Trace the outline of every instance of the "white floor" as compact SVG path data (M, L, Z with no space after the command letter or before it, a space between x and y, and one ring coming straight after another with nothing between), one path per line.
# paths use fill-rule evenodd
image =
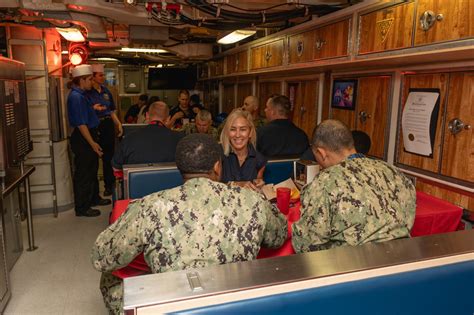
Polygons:
M76 217L73 210L59 213L58 219L48 215L34 216L35 242L39 249L30 253L26 250L28 247L26 229L23 229L24 251L10 273L12 295L4 314L107 314L99 288L100 273L94 270L90 261L90 253L92 245L98 235L107 225L111 206L95 207L103 213L98 217L91 218L83 217Z

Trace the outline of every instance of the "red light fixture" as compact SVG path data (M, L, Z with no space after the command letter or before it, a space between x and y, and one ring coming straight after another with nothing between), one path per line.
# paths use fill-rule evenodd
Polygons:
M72 65L76 66L86 62L88 57L88 51L87 47L82 44L71 44L69 48L69 61L70 61Z
M70 55L69 59L72 65L80 65L83 61L82 57L81 55L77 53L72 53L74 54Z

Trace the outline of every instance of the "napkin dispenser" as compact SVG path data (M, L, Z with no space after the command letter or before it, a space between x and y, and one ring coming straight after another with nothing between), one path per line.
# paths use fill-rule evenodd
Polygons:
M300 160L294 162L294 177L295 181L299 186L303 186L311 182L314 178L319 172L320 170L320 166L316 162L308 160Z

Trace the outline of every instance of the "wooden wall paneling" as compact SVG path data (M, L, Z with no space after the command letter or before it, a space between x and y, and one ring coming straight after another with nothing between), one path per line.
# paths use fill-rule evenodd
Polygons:
M314 44L314 38L315 34L314 30L309 31L294 35L289 37L289 64L293 63L306 62L312 60L313 56Z
M236 64L237 54L231 54L233 55L228 55L225 57L226 69L226 75L228 75L236 72Z
M319 80L311 80L309 81L302 81L300 87L302 97L300 105L300 115L298 127L304 130L311 140L313 130L316 126L317 118L317 103L319 92Z
M410 88L440 88L440 105L436 132L433 149L433 157L427 157L407 152L404 151L402 133L399 134L398 163L407 165L433 172L438 173L438 167L440 159L440 151L441 143L443 112L444 114L446 103L446 94L449 74L444 73L439 73L435 74L425 74L407 75L404 80L403 95L401 101L401 106L403 111L408 94ZM401 118L399 123L401 131Z
M261 117L265 117L265 113L264 111L266 103L271 94L281 94L281 84L280 82L276 82L272 81L274 82L260 82L258 88L259 108Z
M389 109L389 102L391 78L390 76L375 76L373 77L367 77L359 78L358 82L357 101L356 105L357 107L357 124L356 122L357 129L363 131L369 135L371 139L371 147L368 155L377 157L382 159L385 158L385 148L387 121L387 117ZM366 113L366 120L361 119L361 113Z
M446 115L444 134L441 174L474 183L474 72L467 72L463 73L454 73L450 74ZM452 134L448 128L449 122L455 118L459 119L466 125L472 126L469 129L464 129L456 134Z
M247 67L248 59L247 51L243 51L238 53L226 56L226 68L227 74L239 73L247 71Z
M216 75L216 62L214 61L209 61L209 63L210 77L215 77Z
M224 58L221 58L216 60L215 69L215 74L216 76L223 75L224 73Z
M251 49L251 69L256 70L254 69L264 68L265 66L265 59L266 45L259 45L261 46L253 47Z
M322 110L322 114L321 121L328 119L330 116L330 108L331 88L331 73L332 72L328 71L324 73L324 82L321 84L324 84L323 89L323 97Z
M336 119L341 121L344 123L352 130L356 128L356 124L355 119L356 115L356 111L352 110L345 110L332 108L331 111L331 119Z
M236 72L240 73L243 72L247 72L248 70L248 53L246 49L245 51L239 52L237 55L236 63L237 65L236 70L237 68Z
M272 67L279 66L283 65L284 39L280 39L266 45L267 47L267 51L265 55L266 65L266 67Z
M291 110L288 117L295 125L300 126L300 119L302 115L300 113L301 109L301 105L303 97L301 89L301 82L297 81L296 82L290 81L286 84L286 95L289 99L291 104Z
M313 46L314 44L314 50L313 59L323 59L327 58L347 56L348 54L348 40L350 23L351 19L347 19L342 21L319 28L315 32Z
M239 107L240 107L243 105L244 99L248 96L252 95L252 82L242 82L237 84L237 102L236 106Z
M436 42L461 39L464 38L474 37L474 0L454 0L449 1L445 0L418 0L415 39L415 45L422 45ZM442 20L435 20L434 24L425 32L421 26L420 17L427 11L433 12L435 16L442 15Z
M458 192L453 190L428 183L423 180L418 178L416 184L416 190L429 194L438 198L442 199L469 210L474 211L474 196L466 192L466 194Z
M234 83L224 83L224 88L223 94L224 92L223 112L225 112L229 114L235 107L235 94Z
M359 54L363 54L410 47L412 42L413 35L412 35L414 16L414 2L410 2L387 8L364 15L360 16L359 35Z
M209 108L213 116L216 116L219 112L219 81L215 80L211 81L208 81L209 86L208 89L208 98L204 104L206 108Z

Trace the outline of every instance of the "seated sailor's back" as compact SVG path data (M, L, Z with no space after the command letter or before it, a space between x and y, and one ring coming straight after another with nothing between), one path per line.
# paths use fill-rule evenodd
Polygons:
M183 176L185 183L179 187L155 193L131 203L125 213L113 224L98 236L92 254L93 265L98 270L104 272L102 279L102 293L109 309L120 309L120 301L117 297L120 292L121 281L109 273L128 264L143 251L145 260L154 273L204 267L209 265L251 260L256 258L261 246L277 248L283 244L287 236L287 223L285 217L260 194L252 190L229 186L219 182L221 174L221 147L211 136L202 134L192 134L179 141L176 152L176 163Z
M301 219L293 225L293 235L292 242L296 252L303 252L327 249L337 246L358 245L369 242L380 242L410 236L410 231L414 222L416 203L416 192L412 182L394 167L382 161L368 158L362 154L356 152L352 135L348 128L341 122L336 120L326 120L317 127L313 135L312 149L317 162L323 169L303 190L301 194Z
M166 103L159 101L151 104L147 114L149 125L134 132L126 136L122 141L113 158L112 163L113 167L120 170L124 164L141 164L148 163L171 162L175 161L175 154L176 146L180 139L184 136L182 133L170 130L167 126L169 118L169 109Z

